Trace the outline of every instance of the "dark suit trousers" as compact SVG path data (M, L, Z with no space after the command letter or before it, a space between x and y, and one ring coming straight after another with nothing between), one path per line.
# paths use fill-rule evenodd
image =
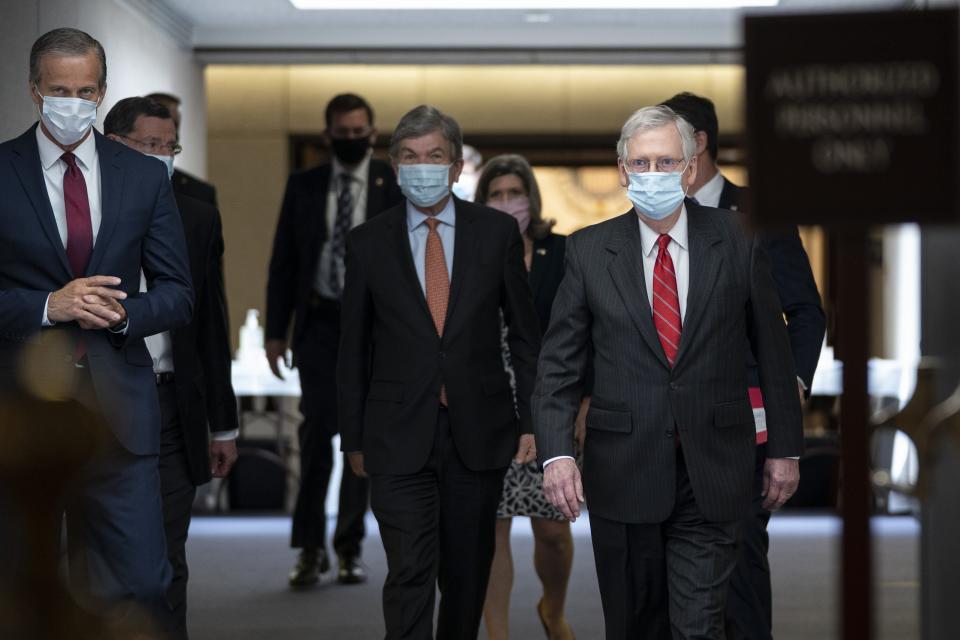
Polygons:
M736 561L736 547L739 522L714 523L706 521L697 506L684 461L682 449L677 449L676 503L667 521L651 524L633 524L612 521L590 513L591 527L607 640L655 639L724 640L724 615L729 579Z
M757 446L754 486L754 496L751 507L751 513L743 519L736 567L730 581L727 609L727 640L770 640L772 636L772 595L770 570L768 560L769 539L766 527L772 514L762 506L764 499L762 495L766 445Z
M378 522L388 562L388 572L383 591L383 607L388 640L426 640L432 638L435 592L438 585L441 595L436 638L443 640L475 639L478 632L495 546L496 513L506 469L481 472L472 471L465 466L451 437L448 413L442 409L438 416L433 447L426 467L411 475L376 475L371 477L371 505Z
M188 636L186 624L188 568L186 558L186 543L196 489L190 477L181 423L179 417L175 384L169 383L158 386L162 420L160 470L164 523L168 557L173 573L173 577L167 595L172 614L170 637L179 640L187 640Z
M339 341L340 312L338 303L317 299L311 309L303 330L303 336L295 347L302 392L300 406L304 419L299 429L301 481L293 518L291 547L326 549L326 518L325 503L335 454L331 440L338 433L336 395L336 364ZM337 523L333 544L336 553L349 556L360 556L362 541L365 534L364 518L369 502L369 481L355 476L345 458L341 480Z
M89 595L97 613L107 612L136 626L145 614L164 630L169 622L169 608L166 598L171 573L165 546L158 455L133 455L111 437L85 468L67 499L66 512L70 578L77 592ZM97 403L88 369L77 369L77 397L84 404L96 410Z

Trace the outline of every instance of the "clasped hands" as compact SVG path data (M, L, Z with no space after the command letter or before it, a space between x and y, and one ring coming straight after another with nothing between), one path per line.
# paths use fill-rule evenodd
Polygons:
M93 276L73 280L61 289L52 293L49 297L47 305L47 316L50 321L58 323L76 321L81 328L89 330L112 328L125 322L127 315L125 310L119 301L126 299L127 295L123 290L112 288L120 285L122 279L111 276Z

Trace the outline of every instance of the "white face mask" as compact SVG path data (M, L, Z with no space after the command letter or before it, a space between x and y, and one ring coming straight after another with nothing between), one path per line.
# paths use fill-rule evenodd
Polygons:
M160 161L165 165L168 174L168 178L172 179L172 175L174 170L174 156L147 154L150 157L155 158Z
M39 93L39 89L35 88L43 102L42 110L38 109L42 121L48 132L63 146L70 146L80 141L88 132L96 120L98 103L78 98L64 98L43 96Z
M449 171L452 165L432 164L401 164L398 168L398 183L404 196L415 205L422 208L427 208L436 204L450 193L449 180Z

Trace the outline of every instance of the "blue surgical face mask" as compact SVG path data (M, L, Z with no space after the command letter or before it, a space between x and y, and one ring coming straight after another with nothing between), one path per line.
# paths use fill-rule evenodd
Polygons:
M40 117L47 130L62 146L70 146L80 141L88 132L96 120L96 115L98 103L78 98L42 96L37 88L37 94L42 98L43 104L40 110Z
M172 179L172 175L174 170L174 156L163 155L145 154L160 161L165 165L168 174L168 178Z
M681 182L684 171L667 172L650 172L628 173L629 183L627 190L628 197L643 215L654 220L661 220L671 215L678 207L686 195Z
M427 208L436 204L450 193L449 178L450 164L399 164L398 169L398 183L404 196L415 205L422 208Z

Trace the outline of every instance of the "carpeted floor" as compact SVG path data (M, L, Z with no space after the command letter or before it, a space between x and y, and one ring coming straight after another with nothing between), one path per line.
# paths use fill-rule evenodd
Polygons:
M380 589L387 567L374 518L368 516L368 535L363 556L372 579L365 585L339 586L330 574L317 588L293 593L286 587L286 575L296 558L288 547L289 517L208 517L194 519L188 548L191 576L189 620L192 640L342 640L383 638ZM771 522L771 561L774 579L775 637L779 640L838 639L837 567L840 528L836 519L823 516L778 515ZM878 620L876 638L883 640L910 640L918 638L918 528L914 520L905 518L879 518L874 523L876 568L875 588ZM568 619L580 640L602 639L602 619L587 520L583 519L574 525L576 551L573 578L568 597ZM517 574L511 612L511 637L524 640L544 637L534 609L541 593L532 566L532 539L528 521L519 518L514 527L513 543Z

